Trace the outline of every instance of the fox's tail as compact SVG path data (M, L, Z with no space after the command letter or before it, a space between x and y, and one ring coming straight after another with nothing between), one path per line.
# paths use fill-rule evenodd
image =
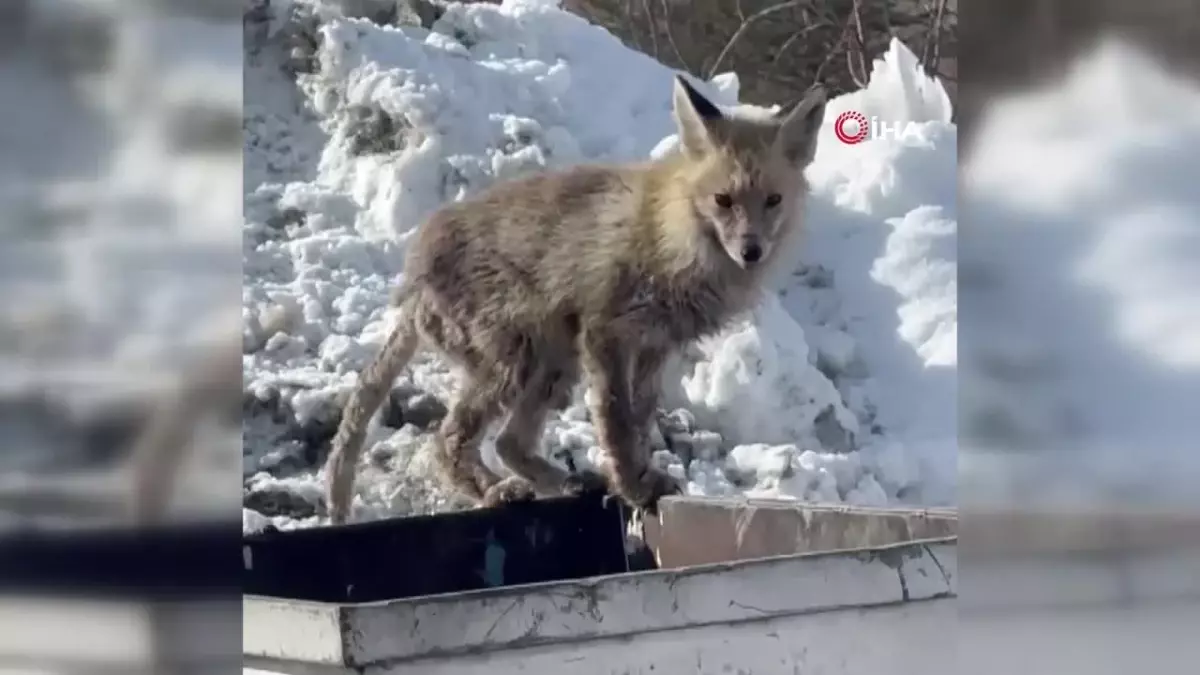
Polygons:
M331 524L337 525L345 523L350 513L358 460L370 420L389 392L392 383L413 356L419 344L419 337L412 320L411 312L404 311L396 326L388 336L382 348L360 374L358 382L345 405L338 429L332 441L332 448L325 465L327 507Z

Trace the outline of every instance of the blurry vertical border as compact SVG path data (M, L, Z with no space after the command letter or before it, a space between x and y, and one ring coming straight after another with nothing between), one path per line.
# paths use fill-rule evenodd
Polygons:
M238 376L240 237L241 2L99 3L8 1L0 9L5 54L0 63L0 105L6 117L5 151L0 159L0 202L8 215L0 259L0 434L7 446L0 462L0 664L43 670L112 668L121 672L156 671L171 665L207 666L240 660L240 534L235 505L202 493L194 504L180 502L182 478L217 485L225 474L209 465L240 464L237 415L224 414L240 406ZM231 432L215 441L196 432L214 412Z
M964 578L959 607L960 670L975 673L1048 673L1135 672L1146 663L1159 672L1194 672L1198 654L1193 627L1200 622L1200 467L1194 420L1200 389L1200 310L1197 300L1200 208L1195 179L1200 136L1200 5L1169 0L1011 3L971 2L962 30L961 124L965 138L960 165L960 198L971 219L960 240L964 351L959 390L961 405L959 470Z

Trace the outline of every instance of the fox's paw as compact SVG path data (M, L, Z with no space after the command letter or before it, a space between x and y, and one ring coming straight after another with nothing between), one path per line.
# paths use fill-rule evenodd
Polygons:
M333 526L343 525L347 523L349 519L349 508L335 508L327 510L327 514L329 519L329 524Z
M526 479L518 476L509 476L490 486L483 495L479 506L486 508L498 506L503 504L533 501L536 497L536 492L532 483Z
M446 487L456 492L470 502L479 503L490 489L501 481L500 477L481 463L460 462L453 459L437 455L437 465L440 482Z
M665 496L683 493L683 486L679 481L667 473L652 467L647 467L640 475L624 480L618 479L616 486L617 493L630 505L644 510L652 514L656 513L658 501Z
M564 482L562 492L567 495L576 496L595 494L607 494L609 489L608 482L602 474L591 470L582 470L571 473Z
M474 499L478 501L484 498L488 492L502 481L500 477L481 463L473 468L469 484L474 486Z

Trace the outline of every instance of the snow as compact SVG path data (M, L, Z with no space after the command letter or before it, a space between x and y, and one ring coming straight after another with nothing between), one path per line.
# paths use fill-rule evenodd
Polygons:
M984 122L964 166L962 186L972 205L974 229L963 245L971 349L965 370L963 477L976 499L1092 503L1099 501L1195 501L1199 468L1193 424L1200 399L1200 266L1200 202L1196 188L1196 158L1200 149L1200 90L1122 41L1106 40L1087 53L1055 85L998 102Z
M317 460L359 369L382 341L393 317L385 309L390 286L402 275L402 251L413 229L438 206L525 171L580 162L638 160L667 151L674 142L670 100L673 71L550 2L451 5L430 30L415 25L383 26L344 13L350 3L295 0L276 4L247 31L243 306L247 344L265 341L264 349L244 355L246 389L259 401L244 425L244 472L252 499L271 506L244 515L245 529L304 527L322 522L315 508L280 508L279 501L313 504L322 475ZM875 66L867 89L831 100L810 178L814 188L801 246L754 313L692 349L668 371L653 461L686 480L688 492L864 504L951 504L955 502L957 412L956 131L944 90L917 69L912 54L898 42ZM448 402L456 386L445 363L422 353L395 383L406 423L397 429L386 411L375 417L357 482L355 520L464 507L435 481L428 453L437 401ZM590 467L602 459L580 390L573 405L546 424L542 450L551 460ZM913 133L851 146L839 144L829 127L840 109L912 124ZM737 77L729 72L698 87L732 114L763 115L778 110L739 104ZM503 473L488 439L484 460Z
M237 294L240 158L237 142L241 87L237 24L122 9L123 3L43 2L16 9L0 69L0 146L0 195L6 239L0 250L0 378L7 409L0 426L13 451L5 453L4 488L27 497L65 480L106 504L129 484L115 467L141 413L177 385L178 371L238 326L234 317L220 318ZM178 503L206 510L237 496L236 428L208 434L202 426L194 443L207 449L180 479ZM26 405L38 414L18 412Z

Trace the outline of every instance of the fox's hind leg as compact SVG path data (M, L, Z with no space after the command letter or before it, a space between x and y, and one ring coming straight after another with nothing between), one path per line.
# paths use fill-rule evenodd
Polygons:
M440 311L438 305L426 295L415 300L415 323L424 339L447 359L458 365L463 372L459 392L449 407L449 411L434 436L435 455L443 483L477 503L500 478L483 464L480 449L482 438L489 425L501 413L502 393L484 371L482 358L472 346L463 328Z
M469 375L463 379L463 387L435 436L436 457L444 482L472 500L480 501L487 490L501 479L483 464L480 449L481 440L489 424L500 412L499 402L493 392Z
M538 451L546 414L570 398L570 391L577 379L577 368L540 365L514 396L509 406L510 415L496 441L497 454L514 475L499 482L485 495L484 504L526 500L541 496L550 496L597 487L589 477L576 478L541 455Z

